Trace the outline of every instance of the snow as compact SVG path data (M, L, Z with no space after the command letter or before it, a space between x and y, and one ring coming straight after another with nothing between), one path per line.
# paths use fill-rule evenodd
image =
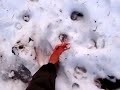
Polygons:
M9 72L12 70L15 70L22 64L28 68L31 71L32 75L44 64L48 63L49 56L50 56L55 45L60 43L59 34L64 33L68 35L71 46L70 50L66 51L60 58L60 63L61 67L58 74L56 81L56 90L101 90L94 84L94 79L97 77L107 77L107 75L115 76L118 79L120 79L120 57L119 53L120 49L120 32L119 28L120 24L120 11L119 13L120 1L118 0L47 0L49 1L41 0L0 0L0 59L0 90L24 90L28 86L20 80L15 80L8 78L15 74ZM81 11L83 14L85 16L78 21L71 20L70 16L73 10ZM76 66L83 67L88 71L85 73L79 70L75 71ZM23 45L22 50L18 47ZM14 52L13 54L12 49Z

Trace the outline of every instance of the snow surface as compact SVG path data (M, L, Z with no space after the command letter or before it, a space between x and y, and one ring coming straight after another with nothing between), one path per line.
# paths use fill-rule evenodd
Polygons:
M112 75L119 79L120 79L120 57L119 53L120 49L120 29L119 31L120 23L120 0L0 0L0 59L0 90L25 90L28 84L25 84L19 80L14 80L8 79L7 75L10 70L15 70L20 64L24 65L31 71L32 75L44 64L48 63L48 59L52 51L56 44L60 43L59 37L58 39L59 34L64 33L69 36L69 41L71 44L71 49L67 51L60 57L61 67L59 71L58 76L56 80L56 90L101 90L94 84L94 79L97 77L107 77L107 75ZM84 14L84 18L82 18L78 21L71 20L70 16L73 10L81 11ZM75 69L76 66L83 67L88 71L86 73ZM24 45L24 49L18 49L19 45ZM15 52L15 56L12 52L13 48ZM29 15L29 17L22 17L25 15ZM22 20L25 19L26 21ZM12 47L18 47L17 48Z

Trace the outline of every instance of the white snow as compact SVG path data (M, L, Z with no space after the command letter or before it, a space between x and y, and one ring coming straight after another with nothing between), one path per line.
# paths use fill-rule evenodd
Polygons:
M0 90L24 90L28 86L19 80L14 80L8 79L6 75L8 74L10 70L15 69L21 64L23 64L31 71L32 75L44 64L48 63L49 56L50 56L55 45L60 43L59 37L58 39L59 34L64 33L68 35L71 46L70 50L67 51L60 57L61 67L59 71L58 76L56 80L56 90L101 90L94 84L94 79L97 77L107 77L107 75L112 75L119 79L120 79L120 57L119 53L120 49L120 32L119 28L120 24L120 0L11 0L0 0L0 59ZM72 21L70 17L71 13L75 10L79 11L84 14L84 18L82 18L78 21ZM80 72L80 74L75 72L75 66L85 67L87 71L86 73ZM79 84L79 88L72 88L73 83ZM16 47L14 49L16 56L12 52L12 46ZM24 49L19 49L19 45L24 45ZM29 17L24 17L24 15L29 15ZM29 20L26 22L22 19ZM96 47L94 46L96 41ZM76 71L79 72L79 70Z

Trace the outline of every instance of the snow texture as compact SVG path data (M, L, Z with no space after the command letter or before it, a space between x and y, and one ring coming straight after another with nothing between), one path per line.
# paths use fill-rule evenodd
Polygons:
M25 90L32 75L43 65L47 63L50 56L55 45L61 42L61 35L67 37L71 45L70 50L66 51L60 58L60 69L56 81L56 90L102 90L97 87L94 81L97 78L108 78L108 75L113 76L118 79L120 79L120 54L119 56L120 48L120 32L119 28L120 24L120 0L11 0L0 0L0 60L0 90Z

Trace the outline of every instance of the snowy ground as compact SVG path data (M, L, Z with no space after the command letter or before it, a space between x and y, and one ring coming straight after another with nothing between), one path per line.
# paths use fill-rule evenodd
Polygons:
M71 45L71 49L67 51L62 55L60 59L61 65L56 82L56 90L102 90L95 85L94 79L98 77L103 78L108 78L108 75L113 76L118 79L120 79L120 54L119 56L120 50L120 29L119 31L120 23L120 0L0 0L0 59L0 90L24 90L28 86L22 80L10 78L14 76L14 72L10 71L18 71L22 64L30 71L28 75L33 75L39 68L39 67L48 62L48 59L52 51L56 44L60 43L59 36L61 34L67 34ZM75 19L74 21L70 18L72 11L77 11L82 12L84 16L80 18L76 21ZM30 76L27 78L29 79L32 77Z

